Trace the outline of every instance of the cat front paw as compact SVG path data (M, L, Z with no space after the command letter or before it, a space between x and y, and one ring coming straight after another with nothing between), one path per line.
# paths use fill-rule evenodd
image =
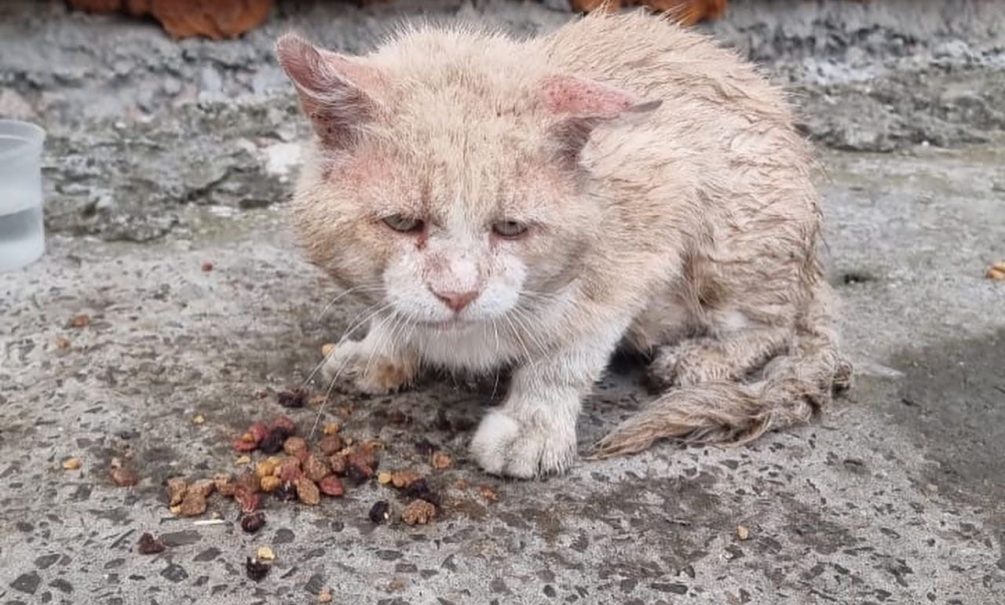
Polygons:
M564 472L575 461L576 451L575 427L544 427L525 422L502 411L492 411L484 417L472 440L471 452L483 470L491 474L521 478L525 479Z
M395 357L371 353L360 342L350 342L339 346L327 354L321 372L323 380L329 385L335 382L336 386L347 387L370 395L381 395L396 392L406 387L414 380L418 367L418 360L409 356Z

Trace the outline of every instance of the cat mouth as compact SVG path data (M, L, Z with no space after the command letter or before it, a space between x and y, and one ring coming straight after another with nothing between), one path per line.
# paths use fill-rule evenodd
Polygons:
M475 324L474 322L454 317L446 320L432 321L423 321L417 322L419 325L432 330L439 331L452 331L465 329Z

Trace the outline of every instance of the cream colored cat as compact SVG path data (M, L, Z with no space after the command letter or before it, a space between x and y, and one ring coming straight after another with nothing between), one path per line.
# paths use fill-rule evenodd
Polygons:
M659 18L637 14L589 16L536 40L517 42L503 35L457 29L418 28L401 34L366 57L349 57L319 49L291 34L278 40L278 59L295 85L316 134L295 194L295 220L309 256L338 282L371 303L367 337L337 346L324 367L329 380L349 380L364 391L379 393L401 389L423 365L488 372L507 365L514 370L505 403L486 415L472 440L472 452L486 472L522 477L562 471L576 458L576 424L582 401L620 344L652 354L651 374L668 388L664 394L597 444L599 456L638 451L660 438L732 442L749 440L769 429L807 420L830 400L834 381L846 382L851 370L839 356L831 316L831 295L819 265L820 215L808 147L797 133L782 95L745 63L705 38Z

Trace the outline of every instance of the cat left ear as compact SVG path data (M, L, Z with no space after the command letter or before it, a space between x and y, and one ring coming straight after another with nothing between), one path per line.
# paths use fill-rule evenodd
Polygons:
M653 111L661 105L662 101L646 101L619 89L594 81L571 76L554 76L543 80L540 90L540 99L544 109L556 119L550 128L551 137L558 146L558 152L562 160L575 163L595 127L603 122L615 119L627 114L635 114Z
M335 53L317 48L299 36L287 33L277 41L276 52L279 63L296 87L303 111L311 121L323 145L329 148L339 149L348 147L354 142L360 125L372 120L376 114L377 104L372 95L381 87L382 77L378 71L362 64L357 60Z

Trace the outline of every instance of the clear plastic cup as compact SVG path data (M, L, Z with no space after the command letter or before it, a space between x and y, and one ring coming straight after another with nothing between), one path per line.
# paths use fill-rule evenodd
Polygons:
M45 245L42 204L41 171L41 156L45 131L36 125L20 121L0 119L0 271L8 271L21 268L36 260L44 253Z

